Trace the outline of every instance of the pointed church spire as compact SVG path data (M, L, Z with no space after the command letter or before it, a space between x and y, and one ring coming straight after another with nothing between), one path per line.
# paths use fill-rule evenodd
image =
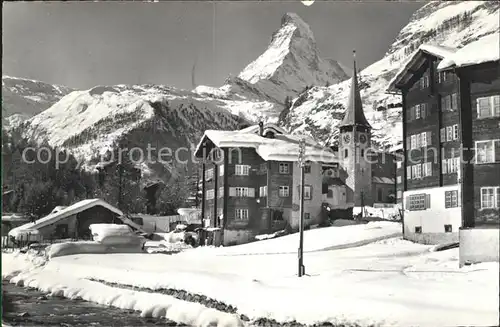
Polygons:
M356 59L356 52L357 51L353 50L353 73L351 81L351 87L349 96L348 105L343 119L339 127L358 126L363 126L368 128L372 128L371 127L364 115L358 82L357 76Z

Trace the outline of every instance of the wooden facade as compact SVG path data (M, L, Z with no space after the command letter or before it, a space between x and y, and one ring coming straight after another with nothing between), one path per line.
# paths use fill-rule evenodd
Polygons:
M400 91L403 107L403 141L404 163L401 168L402 179L401 183L405 213L405 237L425 243L437 243L447 241L458 241L458 230L463 227L473 227L482 224L498 225L500 218L499 206L500 200L500 144L500 109L493 109L493 101L500 101L500 74L498 62L474 65L468 67L438 71L437 66L443 58L438 52L434 54L419 50L391 87ZM477 100L486 98L491 99L492 113L489 117L478 117L479 107ZM477 163L477 150L478 142L488 148L488 156L497 156L484 163ZM488 208L484 208L486 200Z
M206 150L197 152L197 156L203 160L202 169L202 218L206 227L221 227L224 231L224 244L235 244L247 242L255 235L261 233L268 233L287 228L291 230L298 230L298 200L299 195L300 171L296 161L288 161L264 160L257 152L255 148L249 147L217 147L209 138L205 138L200 148ZM318 224L321 217L321 193L322 187L321 169L322 163L310 163L304 177L310 193L310 198L305 200L305 208L306 226ZM260 137L267 138L275 137L269 131Z

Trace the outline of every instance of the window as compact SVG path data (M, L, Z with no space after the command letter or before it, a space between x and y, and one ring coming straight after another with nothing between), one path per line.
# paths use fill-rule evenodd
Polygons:
M206 193L206 200L210 200L215 198L214 197L215 193L213 189L211 190L207 190Z
M421 89L425 89L425 88L429 87L429 77L428 75L424 75L420 80L420 87Z
M397 176L397 184L403 183L402 182L402 177L401 176Z
M440 142L446 142L446 128L444 127L440 129Z
M453 134L453 140L457 140L459 137L459 133L458 124L456 124L452 126Z
M245 175L249 175L250 166L246 165L235 165L235 175L239 175L240 176Z
M407 166L406 170L407 169L406 179L411 180L412 178L412 166Z
M267 172L267 163L262 163L259 168L260 172Z
M348 149L345 149L344 152L344 157L347 158L348 156Z
M261 186L259 189L259 197L266 197L267 195L267 186Z
M451 191L445 191L445 208L451 208L458 207L458 190L455 190Z
M205 180L208 181L212 180L214 175L214 171L213 169L209 169L205 171Z
M460 157L454 157L456 158L452 158L444 159L442 161L442 174L446 174L457 173L460 167Z
M500 162L500 140L488 140L484 141L476 141L476 163L489 163Z
M420 226L415 226L415 233L420 234L422 233L422 227Z
M410 166L412 167L412 178L421 178L422 176L422 166L421 164L417 164L417 165Z
M311 166L309 165L305 165L304 168L304 173L311 173Z
M236 220L248 220L249 216L248 211L248 209L236 209L236 213L235 216Z
M401 161L397 161L396 163L396 167L399 168L403 167L402 166L402 162Z
M249 188L247 187L236 187L236 196L239 197L248 197L249 195Z
M220 188L219 186L218 197L219 198L223 197L224 193L224 188L222 185Z
M289 195L289 186L279 186L279 197L288 197Z
M420 105L417 105L413 107L413 108L415 112L415 119L420 119L421 117Z
M415 194L413 195L409 195L406 200L407 202L407 206L408 210L412 211L423 210L430 208L430 195L428 194Z
M304 218L305 220L309 220L310 218L310 213L304 213Z
M421 139L420 143L421 147L426 147L427 145L427 132L422 132L420 135L420 141Z
M447 141L452 141L453 139L453 128L452 126L448 126L446 127Z
M482 187L481 190L481 209L485 209L500 208L500 187Z
M423 173L423 177L433 176L432 175L432 162L427 162L423 164L422 165Z
M327 196L327 198L333 198L333 190L332 189L328 189Z
M439 72L438 75L438 79L437 77L438 83L444 83L451 80L451 77L448 72Z
M312 188L313 187L305 185L307 186L304 186L304 199L306 200L310 200L312 197Z
M452 231L452 225L450 224L445 224L444 227L446 233L451 233Z
M382 202L383 200L383 190L379 188L377 192L377 197L379 202Z
M361 149L360 153L361 157L364 157L364 149Z
M402 197L402 192L403 191L399 190L397 192L397 199L401 199Z
M493 95L495 96L486 97L482 97L477 99L477 110L478 118L499 117L500 117L500 95Z
M288 174L289 172L289 164L287 163L279 163L279 173L282 174Z
M417 147L417 135L411 135L411 145L410 149L416 149Z
M453 94L442 96L441 99L441 111L456 111L458 108L458 97L457 93L451 93Z
M219 168L219 176L224 176L224 165L220 165Z

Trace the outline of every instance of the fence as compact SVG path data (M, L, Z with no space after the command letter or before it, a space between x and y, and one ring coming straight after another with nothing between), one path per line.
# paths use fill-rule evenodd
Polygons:
M9 236L2 236L1 247L3 251L11 251L24 248L34 243L40 244L41 247L46 246L57 243L61 243L75 241L87 241L92 240L92 237L90 236L74 238L69 238L61 239L51 235L52 236L48 238L44 238L38 235L29 233L27 234L20 234L18 239L14 239L13 237Z

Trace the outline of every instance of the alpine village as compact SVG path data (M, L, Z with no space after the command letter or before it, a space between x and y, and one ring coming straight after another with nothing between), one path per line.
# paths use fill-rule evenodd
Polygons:
M37 292L49 306L54 297L83 300L90 305L104 305L110 312L97 314L99 326L112 325L115 318L128 325L215 326L480 326L498 324L500 229L500 4L495 1L438 1L421 4L381 59L359 70L362 52L340 46L350 59L348 65L320 57L311 26L295 13L285 13L266 50L236 76L229 76L220 88L195 84L196 63L191 70L193 90L153 84L99 85L85 91L20 77L2 76L2 232L3 324L36 326L36 309L13 309L24 306L10 292ZM56 325L80 326L65 316L41 314ZM296 4L309 9L321 4L303 1Z

